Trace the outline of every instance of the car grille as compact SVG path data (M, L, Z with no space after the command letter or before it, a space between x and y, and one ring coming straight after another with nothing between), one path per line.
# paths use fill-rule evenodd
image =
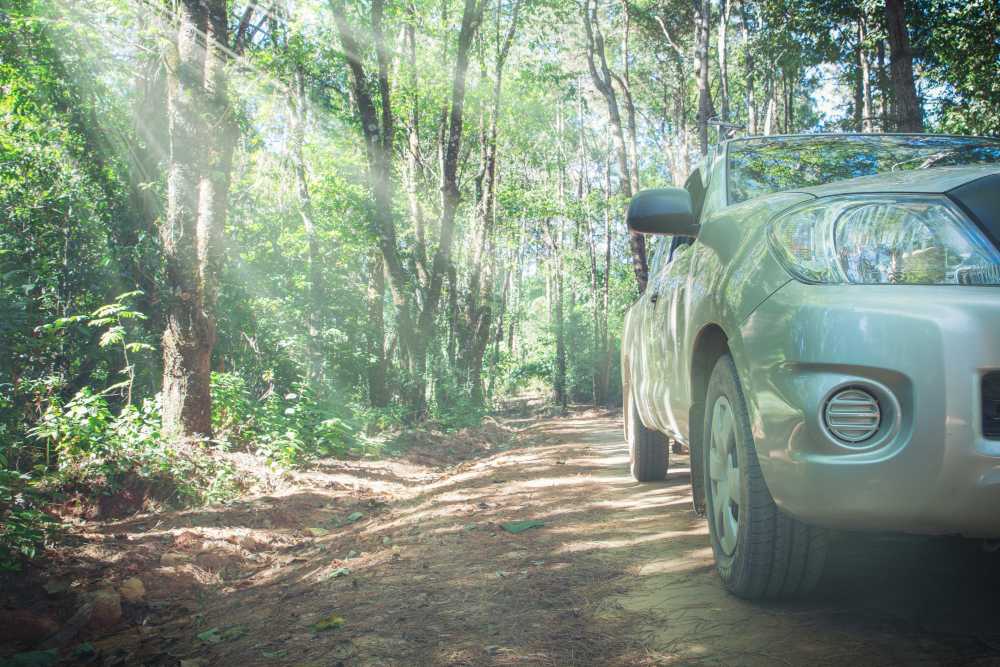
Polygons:
M991 372L984 376L982 382L982 397L983 433L984 437L1000 439L1000 372Z

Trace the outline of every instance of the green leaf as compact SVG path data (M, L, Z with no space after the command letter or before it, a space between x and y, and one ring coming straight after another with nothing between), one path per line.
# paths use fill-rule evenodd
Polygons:
M223 638L216 626L198 634L197 638L202 641L209 644L216 644L222 642Z
M358 521L364 517L364 513L357 511L348 515L346 519L349 523L353 523Z
M536 520L525 520L523 521L509 522L500 525L502 529L510 533L517 534L533 528L539 528L545 525L544 521Z
M333 630L341 627L345 624L345 620L335 613L331 613L311 626L311 629L315 632L321 632Z
M288 652L285 648L281 650L273 651L262 651L262 656L270 659L283 658L287 656Z
M124 340L125 332L123 327L119 326L115 326L103 333L99 341L99 346L103 348L114 345L121 344Z
M344 567L338 567L330 572L324 579L325 580L333 579L342 577L347 576L351 574L350 568Z

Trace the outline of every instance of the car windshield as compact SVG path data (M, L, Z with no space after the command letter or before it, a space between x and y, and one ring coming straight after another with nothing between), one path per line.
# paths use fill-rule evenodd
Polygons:
M736 203L774 192L819 185L841 180L887 172L949 166L1000 164L1000 141L976 138L917 135L819 135L795 137L765 137L734 141L728 147L728 194L730 203Z

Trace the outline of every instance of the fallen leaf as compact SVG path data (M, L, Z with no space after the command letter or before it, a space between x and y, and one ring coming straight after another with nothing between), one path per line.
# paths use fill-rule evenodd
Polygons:
M314 537L322 537L330 534L329 530L319 527L310 527L305 530Z
M351 523L356 522L364 517L364 513L357 511L348 515L346 520Z
M276 651L262 651L262 656L270 659L283 658L287 656L288 651L284 649Z
M310 627L315 632L322 632L336 629L344 625L345 621L342 617L334 613L332 613L321 619Z
M523 521L518 521L501 524L501 528L510 533L517 534L533 528L543 527L545 525L543 521L537 520L525 520Z
M247 633L247 627L238 625L220 631L218 627L211 628L197 635L197 638L206 643L211 644L216 644L225 641L233 641L243 636Z
M219 643L223 640L218 628L213 627L196 635L198 639L206 643L213 644Z
M352 574L350 568L344 567L338 567L330 572L324 579L333 579Z

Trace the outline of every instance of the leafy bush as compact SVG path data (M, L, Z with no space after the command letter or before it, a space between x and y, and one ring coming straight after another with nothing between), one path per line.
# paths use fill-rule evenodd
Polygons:
M85 387L64 405L54 397L37 423L28 433L35 438L44 441L51 458L47 464L56 468L56 484L98 488L113 494L126 479L133 478L155 482L173 489L175 499L190 503L212 502L230 497L237 491L232 466L214 459L201 445L178 447L161 437L159 409L155 401L146 399L141 406L127 405L115 416L112 412L104 395Z
M305 384L298 384L293 391L282 395L272 392L262 399L253 398L241 377L232 374L212 373L213 425L220 441L229 445L236 444L250 449L279 465L295 466L317 456L331 456L342 455L359 444L357 429L349 416L348 407L333 396L319 396Z
M31 487L31 475L6 469L7 461L0 452L0 571L9 571L19 569L21 558L33 558L45 542L55 523L53 519L36 508L39 504L36 491Z

